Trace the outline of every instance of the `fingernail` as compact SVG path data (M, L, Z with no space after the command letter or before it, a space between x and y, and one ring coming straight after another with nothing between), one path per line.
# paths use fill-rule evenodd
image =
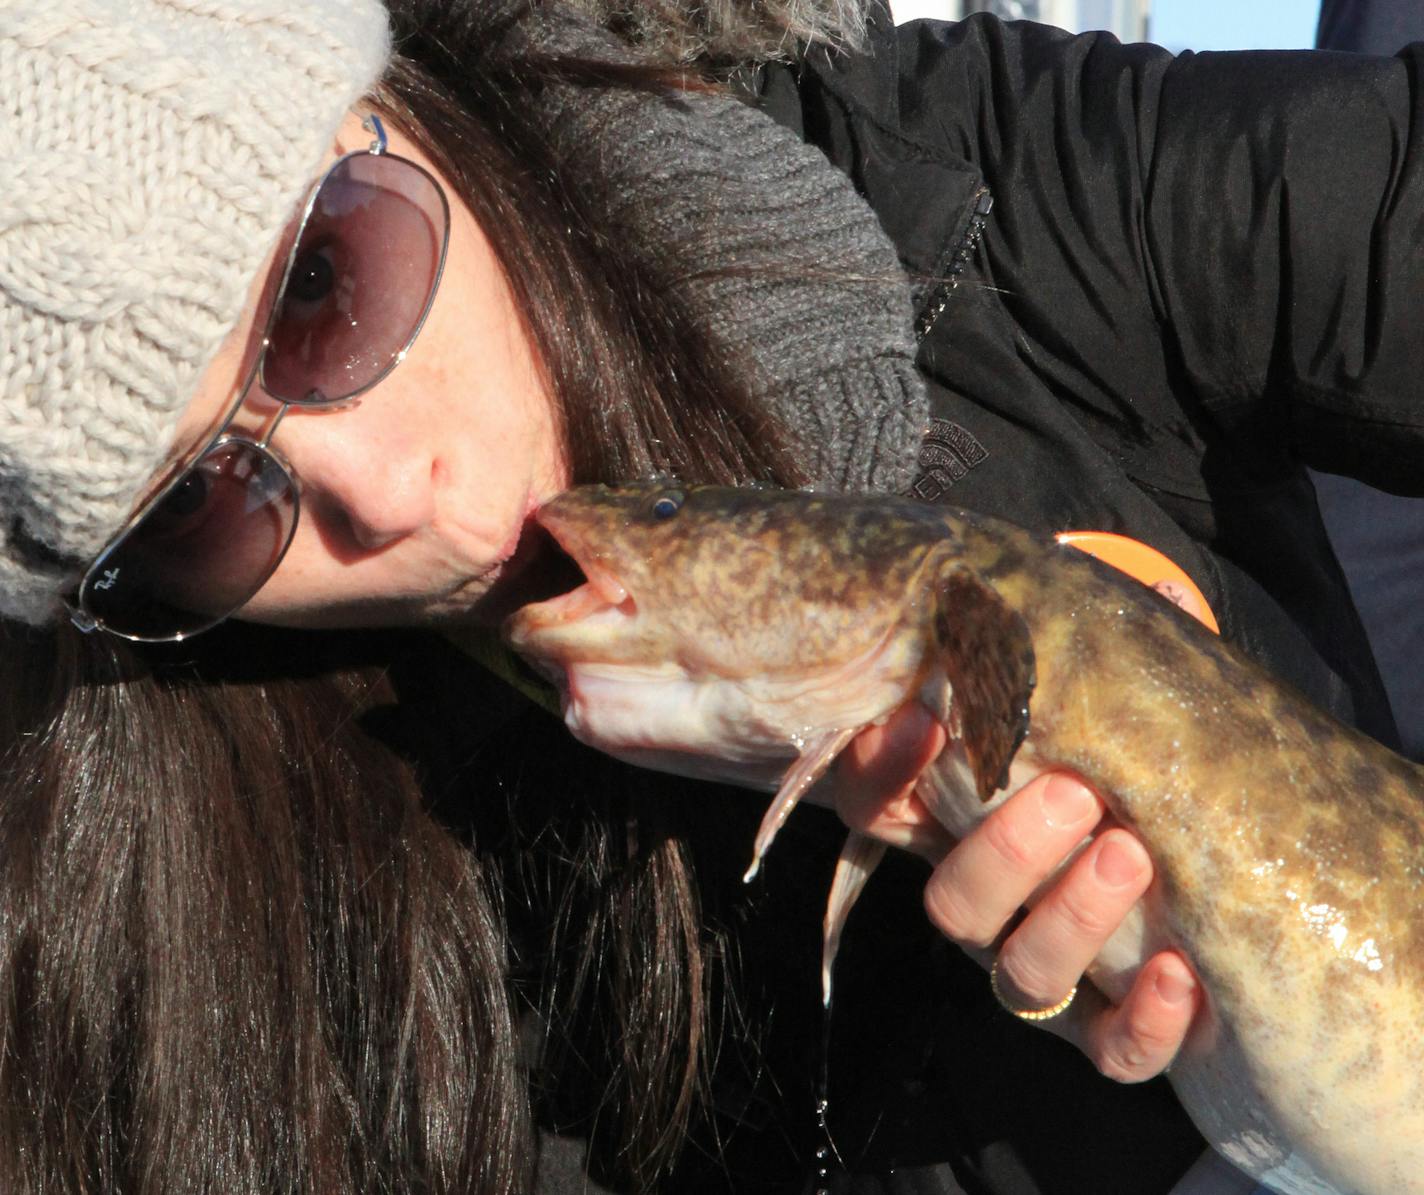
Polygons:
M1047 783L1042 792L1041 803L1048 827L1054 828L1070 826L1079 823L1096 811L1096 801L1090 792L1081 785L1067 778L1055 778Z
M1142 860L1139 854L1125 843L1110 837L1101 843L1094 860L1094 870L1099 879L1111 887L1123 887L1138 880L1142 872Z
M1158 995L1166 1003L1175 1005L1183 1003L1190 999L1197 985L1191 974L1173 967L1159 971L1154 985Z

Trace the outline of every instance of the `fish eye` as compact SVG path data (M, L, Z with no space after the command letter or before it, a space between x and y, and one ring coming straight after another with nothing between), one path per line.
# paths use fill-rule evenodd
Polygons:
M676 489L661 494L651 503L650 512L656 520L666 520L676 515L680 509L684 500L684 494Z

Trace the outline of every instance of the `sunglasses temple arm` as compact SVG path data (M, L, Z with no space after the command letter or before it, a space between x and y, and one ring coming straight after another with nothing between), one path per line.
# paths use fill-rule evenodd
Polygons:
M374 134L375 139L370 143L369 152L374 155L380 155L386 153L388 146L387 135L380 117L374 113L370 113L363 118L362 125L365 130Z

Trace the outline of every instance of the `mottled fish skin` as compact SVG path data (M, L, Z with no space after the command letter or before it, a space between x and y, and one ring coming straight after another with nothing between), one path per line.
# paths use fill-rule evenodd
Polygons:
M1416 916L1424 883L1423 771L1328 717L1152 592L1082 554L999 521L901 500L738 490L592 487L558 497L540 517L590 574L602 570L627 592L619 610L572 618L561 598L516 613L508 629L513 645L569 683L570 725L596 746L671 770L770 784L813 745L876 720L910 699L936 706L953 690L948 722L957 739L922 780L919 792L936 815L959 834L1038 770L1062 766L1083 775L1149 848L1157 879L1140 906L1144 928L1098 982L1118 996L1138 963L1163 944L1182 948L1202 979L1208 1005L1169 1078L1205 1137L1231 1161L1286 1195L1419 1195L1424 1192L1424 920ZM660 697L602 721L599 668L622 695L650 685Z

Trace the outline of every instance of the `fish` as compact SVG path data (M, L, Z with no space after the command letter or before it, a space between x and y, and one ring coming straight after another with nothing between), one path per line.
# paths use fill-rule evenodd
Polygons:
M794 805L857 733L918 700L947 726L948 744L917 781L916 795L958 837L1041 771L1063 768L1084 778L1149 851L1154 882L1089 970L1090 980L1111 999L1122 1000L1142 962L1161 949L1180 949L1202 982L1204 1005L1168 1075L1181 1103L1214 1150L1279 1195L1424 1195L1424 828L1420 828L1424 770L1333 719L1149 588L1077 550L995 518L896 497L662 484L574 488L550 500L535 516L587 579L573 591L517 610L503 628L510 646L559 687L565 723L586 744L639 765L777 792L753 851L759 858ZM877 855L852 834L828 912L828 943Z

